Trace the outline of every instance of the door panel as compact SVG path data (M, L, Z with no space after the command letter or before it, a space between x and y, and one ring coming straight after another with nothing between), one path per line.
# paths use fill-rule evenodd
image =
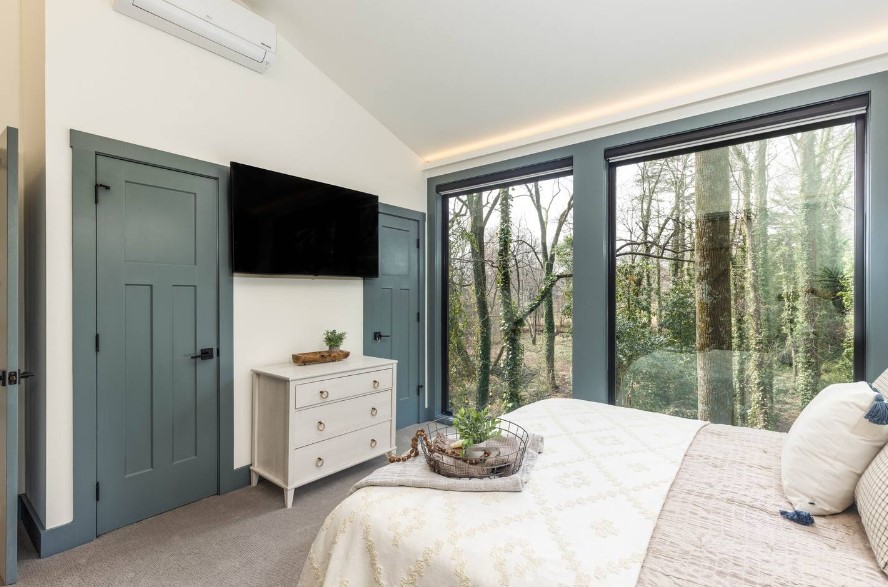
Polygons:
M423 406L419 385L423 382L419 368L420 362L420 323L417 319L421 293L419 278L419 222L397 216L380 213L379 238L380 272L378 279L364 279L364 355L394 359L398 361L397 402L397 428L415 424L420 421L420 411ZM385 337L374 341L373 332L380 332Z
M197 456L197 434L198 430L197 411L198 390L196 372L193 361L190 357L192 350L198 348L198 341L196 337L197 323L197 289L193 286L173 286L173 293L173 415L173 460L177 463Z
M151 470L153 462L152 423L152 406L153 386L152 367L154 360L151 341L152 287L148 285L136 285L128 284L124 286L125 298L125 319L124 323L125 343L124 353L125 367L125 386L123 391L125 395L125 476L130 477Z
M0 527L2 531L0 542L0 575L5 584L15 583L17 579L18 465L18 437L19 397L18 370L20 366L18 341L19 331L19 266L20 260L18 148L18 130L7 127L0 135L0 367L6 374L6 384L0 387L0 477Z
M217 240L218 188L215 180L101 156L97 158L97 181L110 187L100 192L97 207L97 331L100 345L97 357L97 474L100 492L97 508L97 533L102 533L216 493L218 442L217 438L218 382L217 360L192 359L203 348L212 348L215 356L217 344Z

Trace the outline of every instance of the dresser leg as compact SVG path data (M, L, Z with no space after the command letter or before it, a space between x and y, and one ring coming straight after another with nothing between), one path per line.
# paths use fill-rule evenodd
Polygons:
M256 486L258 483L259 479L259 475L255 472L251 471L250 474L250 482L251 486Z
M292 506L295 491L295 487L294 489L284 490L285 494L285 500L286 508L291 508Z

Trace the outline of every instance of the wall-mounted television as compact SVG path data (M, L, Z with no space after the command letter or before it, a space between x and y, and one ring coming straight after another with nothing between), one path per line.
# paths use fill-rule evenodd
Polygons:
M378 197L358 191L232 162L230 182L232 266L235 273L264 275L378 277Z

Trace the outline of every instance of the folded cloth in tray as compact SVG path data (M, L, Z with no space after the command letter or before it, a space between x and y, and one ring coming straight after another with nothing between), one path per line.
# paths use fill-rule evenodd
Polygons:
M413 487L450 491L485 492L518 492L523 490L530 477L534 465L543 449L543 437L535 434L530 434L528 445L521 468L515 473L507 477L457 478L446 477L433 471L421 455L405 462L392 463L379 469L355 484L351 489L350 494L362 488L374 486L391 487Z

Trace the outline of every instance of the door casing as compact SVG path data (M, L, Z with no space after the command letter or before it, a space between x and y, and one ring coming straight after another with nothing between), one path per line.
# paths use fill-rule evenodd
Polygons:
M73 362L74 390L73 395L74 423L74 518L64 536L60 537L61 550L83 544L96 538L96 384L97 377L95 344L96 326L96 157L100 155L204 177L216 180L219 192L218 237L218 329L219 337L218 382L218 461L217 492L222 494L247 485L249 480L249 467L234 468L233 439L233 277L230 262L228 189L228 167L73 130L70 136L73 159L72 177L73 207Z

